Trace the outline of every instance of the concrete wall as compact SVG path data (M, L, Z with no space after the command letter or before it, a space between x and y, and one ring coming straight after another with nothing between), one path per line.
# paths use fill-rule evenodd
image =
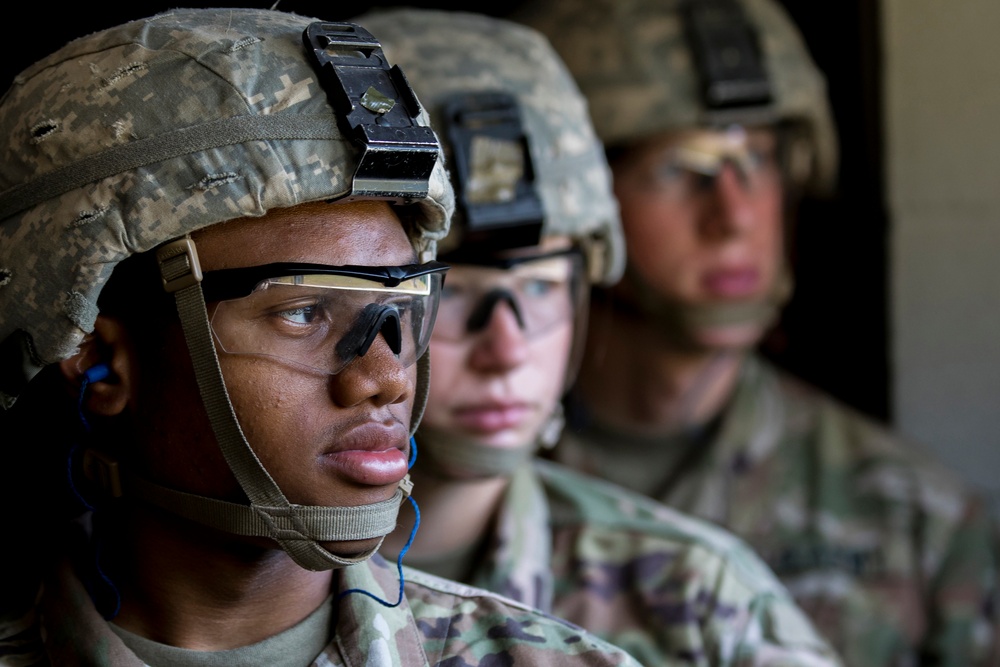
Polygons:
M1000 2L994 0L882 0L886 161L890 226L891 358L897 427L923 441L975 485L990 493L1000 512Z

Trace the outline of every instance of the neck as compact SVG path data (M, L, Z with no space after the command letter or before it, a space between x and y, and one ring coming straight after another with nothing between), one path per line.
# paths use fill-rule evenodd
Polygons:
M747 351L742 349L718 350L680 349L638 318L626 316L605 304L595 304L591 311L587 349L577 385L586 407L598 420L622 432L646 436L662 436L705 423L720 413L735 387Z
M113 578L121 593L122 607L114 622L126 630L164 644L201 651L227 650L256 643L292 627L318 608L330 594L334 575L332 571L312 572L299 567L284 552L265 543L254 544L157 512L136 508L113 529L128 537L114 544L117 566Z
M421 474L418 463L411 472L421 515L421 526L408 553L421 558L432 558L445 555L476 544L484 537L499 506L509 481L507 477L464 480ZM384 541L383 552L394 556L400 552L409 537L413 523L412 510L407 503L400 515L399 527Z

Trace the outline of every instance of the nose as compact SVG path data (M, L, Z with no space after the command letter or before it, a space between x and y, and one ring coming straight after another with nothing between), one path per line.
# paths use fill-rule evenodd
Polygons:
M705 196L700 214L700 232L706 238L718 241L728 240L748 233L758 221L753 204L754 193L750 187L746 175L742 173L736 165L730 162L725 162L716 175L707 180Z
M358 356L342 370L331 377L330 386L331 396L336 404L343 407L350 407L369 401L379 406L403 402L413 395L416 376L416 364L405 366L382 331L383 336L377 333L370 341L370 345L364 354Z
M495 302L488 319L477 334L471 351L470 366L479 371L489 373L501 373L515 368L528 361L528 345L520 315L508 300L500 300Z

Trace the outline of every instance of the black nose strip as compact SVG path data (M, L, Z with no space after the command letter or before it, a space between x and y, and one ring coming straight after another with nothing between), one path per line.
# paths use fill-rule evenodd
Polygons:
M474 309L467 320L466 327L468 332L473 333L481 330L486 327L497 304L501 302L506 302L516 317L519 327L523 330L525 326L523 318L514 295L510 290L499 288L486 293Z
M375 304L369 304L362 311L349 331L336 345L336 352L339 358L349 362L357 356L364 356L370 348L377 336L381 333L390 349L398 356L401 351L402 336L398 310L390 306Z

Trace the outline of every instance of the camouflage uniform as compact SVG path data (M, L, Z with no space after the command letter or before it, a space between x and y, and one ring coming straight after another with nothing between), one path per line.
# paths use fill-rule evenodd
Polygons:
M850 665L985 664L996 632L992 626L997 592L997 549L992 524L978 500L968 494L953 475L914 446L826 396L781 373L756 357L749 357L728 408L709 434L671 443L616 434L571 409L570 427L555 453L560 460L627 486L641 483L640 490L678 509L719 523L745 539L766 561Z
M482 557L476 558L464 581L547 609L622 647L646 665L827 665L840 664L774 576L741 541L726 532L626 490L543 460L524 465L512 478ZM433 559L414 564L434 570Z
M397 571L377 556L367 562L343 569L335 585L335 634L325 649L309 664L313 667L345 665L392 666L522 664L637 665L628 655L568 623L553 618L518 602L416 571L406 570L405 597L398 607L385 607L365 595L350 594L337 601L339 595L350 589L361 589L394 600L398 591ZM123 642L95 610L77 578L65 566L47 582L38 609L41 613L0 620L0 666L95 664L130 667L144 664Z

